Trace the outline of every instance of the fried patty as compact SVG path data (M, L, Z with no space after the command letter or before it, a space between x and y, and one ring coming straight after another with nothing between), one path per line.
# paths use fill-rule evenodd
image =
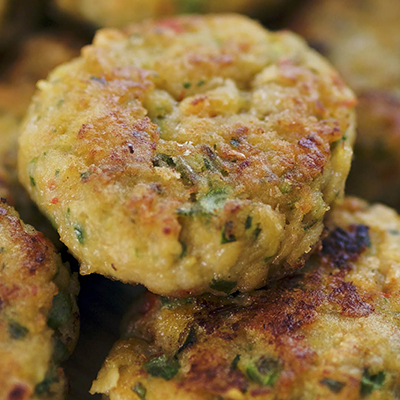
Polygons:
M329 231L322 243L321 249L312 256L301 271L249 294L236 293L228 297L208 295L184 299L170 299L148 293L133 307L125 332L125 338L115 345L92 387L91 392L104 394L106 399L186 400L297 399L376 399L388 400L398 398L400 391L400 219L394 210L381 205L371 205L354 198L347 198L342 206L334 208L327 221Z
M20 140L19 169L21 181L39 206L56 224L62 240L80 262L83 275L96 272L127 282L140 282L158 294L182 296L209 291L228 294L237 290L246 291L263 285L268 277L286 273L302 265L302 258L319 239L323 226L323 217L330 204L341 198L351 159L354 136L354 97L332 68L297 36L287 32L270 33L244 16L182 17L134 25L125 31L101 30L92 45L83 49L83 56L55 70L46 81L42 82L25 121Z
M338 69L346 81L356 92L359 98L358 115L358 135L355 150L355 163L349 178L348 191L374 201L381 201L400 208L400 47L400 8L397 0L384 0L380 1L370 0L353 1L339 0L312 1L296 18L294 28L308 39L311 44L329 58Z
M66 384L66 380L59 364L67 358L74 348L79 328L79 315L76 303L78 284L76 276L71 277L68 265L63 264L50 241L30 226L23 223L14 209L8 206L3 198L0 203L0 376L0 398L5 400L46 399L64 399Z
M98 27L123 27L133 22L139 22L145 19L168 16L179 14L230 12L235 12L247 14L251 14L260 9L269 10L274 6L284 1L282 0L236 0L224 1L202 0L115 0L111 1L105 0L53 0L55 4L56 9L76 19L82 20Z
M33 205L25 191L18 182L17 165L17 147L19 126L36 89L36 82L40 79L45 78L51 70L59 64L70 60L79 53L76 40L61 34L47 33L41 33L32 37L24 43L18 51L18 56L10 66L0 81L0 197L7 198L7 203L15 206L24 221L33 225L50 237L50 228L44 223L44 219L38 213L37 208Z

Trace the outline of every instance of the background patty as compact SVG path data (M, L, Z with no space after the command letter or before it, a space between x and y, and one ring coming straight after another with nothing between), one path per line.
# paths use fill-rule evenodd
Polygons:
M97 272L128 282L140 282L156 293L181 296L208 291L228 293L262 286L269 276L278 276L302 265L302 258L319 239L323 226L323 217L330 204L341 197L350 165L354 135L353 95L327 63L296 36L287 32L270 33L254 22L242 16L195 16L132 25L127 31L105 30L99 32L92 46L84 48L82 57L55 70L46 82L42 82L26 119L20 139L19 166L21 181L40 207L58 227L61 239L80 262L82 274Z
M192 13L237 12L247 14L253 14L256 10L265 12L278 4L284 2L281 0L237 0L223 1L201 0L115 0L111 1L105 0L54 0L55 6L61 12L99 27L123 27L129 23L141 21L148 18L163 17L170 15Z
M334 208L327 221L329 229L320 250L311 257L302 271L249 294L235 294L226 298L209 295L193 298L173 300L147 293L140 303L136 304L127 320L124 339L115 345L92 387L92 392L103 393L107 399L165 399L206 400L216 399L357 399L364 398L388 400L398 398L400 375L400 280L399 276L400 250L400 218L393 210L381 205L372 206L354 198L347 198L342 206Z
M306 37L313 46L330 59L343 76L345 81L355 90L359 98L358 113L358 133L353 167L349 177L348 192L373 201L381 201L398 208L400 207L400 68L400 8L397 0L384 0L380 1L368 0L355 1L337 0L310 1L301 14L297 14L293 28Z
M79 315L76 303L76 297L78 290L77 276L71 277L68 265L64 265L49 240L29 226L24 224L14 210L1 199L0 208L0 366L1 399L61 399L65 397L66 381L59 363L66 360L73 349L77 339L79 328Z

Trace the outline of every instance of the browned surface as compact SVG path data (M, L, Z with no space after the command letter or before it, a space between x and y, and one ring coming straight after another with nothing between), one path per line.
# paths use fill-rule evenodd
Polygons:
M147 390L146 399L194 399L208 400L220 396L224 399L305 399L360 399L367 369L372 374L385 373L384 381L370 396L374 399L395 399L399 388L400 362L394 355L400 348L400 281L397 275L400 261L399 217L394 211L382 206L370 206L358 200L348 198L343 206L335 209L328 220L329 234L323 241L321 250L311 257L302 271L250 294L238 294L225 298L208 295L197 298L170 300L147 293L137 305L125 332L126 339L116 343L93 388L109 396L111 400L122 398L136 400L137 396L131 389L139 381ZM143 364L162 355L176 358L180 365L178 372L169 380L152 376ZM248 368L266 359L270 365L275 365L278 375L274 383L262 385L249 375ZM341 385L336 393L325 384L328 378ZM238 366L232 369L232 363L239 354Z
M247 291L261 286L273 275L286 273L302 265L302 259L317 242L323 228L322 219L330 204L343 195L344 182L349 170L354 136L354 96L331 67L297 37L287 32L271 33L250 19L236 15L212 15L173 18L133 25L125 30L100 30L92 45L84 47L80 58L54 71L46 82L41 82L21 132L19 160L21 181L39 206L55 222L63 242L80 262L82 274L98 273L126 282L143 284L156 293L182 297L214 290L213 281L224 280L232 282L231 291Z
M63 372L58 366L58 361L52 361L53 353L58 340L67 352L72 352L77 339L79 328L79 314L74 300L78 290L77 285L49 240L29 226L23 224L14 210L2 199L0 203L0 365L0 396L1 400L36 398L34 394L36 386L45 380L46 373L52 374L54 380L46 392L53 393L53 399L61 399L65 389L65 380ZM53 298L63 290L71 301L71 310L67 320L52 329L47 325L47 319L53 304Z

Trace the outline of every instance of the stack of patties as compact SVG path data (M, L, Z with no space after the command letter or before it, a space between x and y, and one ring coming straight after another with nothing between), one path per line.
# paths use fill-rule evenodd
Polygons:
M230 15L175 17L133 25L123 30L103 29L77 59L56 69L46 81L41 81L22 128L19 153L19 177L33 199L58 229L60 237L81 264L81 274L98 273L130 283L141 283L155 294L146 293L127 318L123 340L116 344L91 390L111 400L324 399L394 399L400 395L400 296L400 219L393 210L349 198L341 205L355 137L355 97L332 67L300 38L288 32L271 33L245 17Z

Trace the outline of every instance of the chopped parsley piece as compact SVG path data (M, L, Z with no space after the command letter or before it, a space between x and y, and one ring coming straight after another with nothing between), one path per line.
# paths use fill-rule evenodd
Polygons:
M257 224L257 226L253 233L254 238L256 241L258 237L262 230L260 227L260 224Z
M261 357L257 362L247 367L246 372L247 376L253 381L257 383L262 386L268 386L273 387L276 382L279 378L281 370L279 361L273 358L269 357Z
M376 374L373 375L369 373L368 369L365 369L362 376L360 384L360 392L362 396L368 395L372 393L372 392L381 388L385 380L386 375L384 371L381 371Z
M231 369L232 371L236 370L241 357L240 354L237 354L233 360L231 364L230 370Z
M44 380L35 386L35 394L38 395L42 395L49 391L50 387L55 383L58 382L58 378L57 373L54 369L54 371L49 371L47 372Z
M210 285L210 288L216 291L226 293L224 294L229 294L237 285L237 281L218 280L214 279L213 279Z
M252 224L252 218L253 217L249 216L246 218L245 225L245 229L247 230L251 228Z
M84 244L85 238L84 231L82 227L80 225L76 225L74 228L74 232L80 244Z
M167 357L165 354L160 356L152 358L143 364L143 368L151 375L156 377L160 377L168 381L174 377L178 372L180 367L179 362L176 358Z
M327 387L334 393L338 393L342 390L345 385L345 383L329 378L325 378L321 380L320 383L321 384Z
M52 307L49 313L47 323L50 328L55 329L65 324L70 319L72 312L72 304L70 296L67 292L60 291L53 299Z
M191 326L191 327L186 337L185 341L182 346L178 349L177 354L179 354L185 350L185 349L189 348L195 344L197 340L196 336L196 332L194 326Z
M204 80L200 80L197 84L198 87L202 86L207 82Z
M239 140L238 140L234 138L233 137L230 141L230 144L234 147L238 147L240 144Z
M10 321L9 324L9 329L8 329L10 336L14 339L23 339L29 332L29 330L28 329L17 322L15 321Z
M189 82L185 82L183 85L183 86L185 89L189 89L191 87L191 83Z
M130 389L142 400L144 400L146 397L147 390L146 389L142 383L138 382Z
M30 175L29 179L32 186L35 187L36 185L35 179L31 176Z

